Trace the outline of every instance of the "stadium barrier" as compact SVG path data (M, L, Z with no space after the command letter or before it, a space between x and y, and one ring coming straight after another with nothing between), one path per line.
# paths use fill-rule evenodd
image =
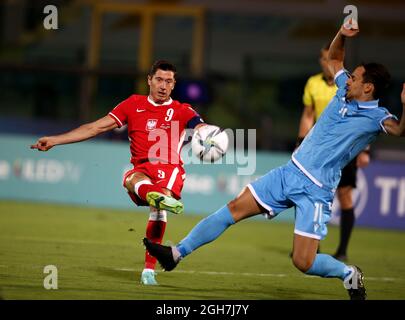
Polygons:
M122 186L122 174L132 167L129 163L129 147L127 143L97 140L56 147L47 153L30 150L29 146L37 140L36 136L0 134L0 199L7 200L47 202L122 209L134 209L134 206ZM233 156L221 160L229 164L186 164L186 179L182 195L187 214L208 214L213 212L237 195L244 186L271 169L287 162L291 156L285 153L263 152L251 153L240 151ZM373 161L368 167L358 172L358 187L353 195L356 206L357 225L381 228L405 229L405 164L389 162ZM293 221L294 215L291 208L278 216L275 220ZM339 210L337 200L332 206L334 214L331 223L338 223ZM240 175L241 168L248 169L249 175ZM186 146L183 153L190 154L190 149Z

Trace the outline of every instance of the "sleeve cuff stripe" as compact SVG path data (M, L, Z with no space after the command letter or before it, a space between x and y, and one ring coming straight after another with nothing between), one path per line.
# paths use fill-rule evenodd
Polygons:
M335 82L336 80L341 74L345 72L345 69L343 69L339 70L335 75L334 78Z
M395 115L389 114L391 115L388 115L382 119L380 121L380 125L383 131L387 134L387 132L385 128L383 123L386 119L391 118L398 120L398 119Z
M116 116L111 112L110 111L109 115L112 116L119 126L122 127L123 125L122 123L117 116Z

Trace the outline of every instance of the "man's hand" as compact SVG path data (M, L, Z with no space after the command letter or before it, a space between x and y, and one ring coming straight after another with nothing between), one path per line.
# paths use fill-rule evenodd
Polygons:
M403 83L403 89L401 93L401 101L404 107L405 105L405 83Z
M36 143L36 144L30 146L31 149L36 149L39 151L47 151L53 147L54 145L55 147L55 142L53 141L51 137L41 137Z
M358 27L357 22L352 19L351 18L348 22L343 24L340 28L338 32L332 42L329 49L328 56L328 67L331 73L335 76L337 72L344 68L343 62L344 62L345 51L344 46L345 48L345 38L352 37L356 36L359 31Z
M350 25L350 28L346 28L345 24L342 25L340 30L341 34L347 37L352 37L356 36L359 32L359 30L357 22L352 19L350 19L348 24Z

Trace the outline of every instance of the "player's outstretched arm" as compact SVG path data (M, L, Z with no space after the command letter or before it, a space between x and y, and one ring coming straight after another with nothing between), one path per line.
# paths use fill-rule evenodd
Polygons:
M118 127L115 121L109 116L106 116L98 120L90 123L88 123L83 125L66 133L58 135L52 136L46 136L39 139L35 144L31 145L31 149L36 149L40 151L47 151L56 145L66 144L73 143L89 139L97 135L113 129Z
M398 121L392 118L385 120L383 124L388 134L396 136L405 136L405 83L403 83L403 89L401 95L401 100L403 109L402 114L400 121Z
M357 35L359 31L357 24L352 23L350 29L347 29L343 24L332 42L328 54L328 66L333 75L334 75L339 71L344 68L344 60L345 52L344 48L345 42L346 37L353 37Z

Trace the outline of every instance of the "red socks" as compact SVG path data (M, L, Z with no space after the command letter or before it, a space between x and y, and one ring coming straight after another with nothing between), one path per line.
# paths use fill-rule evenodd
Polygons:
M135 184L134 190L135 192L141 199L146 201L146 194L149 192L154 191L162 193L164 193L162 188L158 186L153 184L148 180L142 180Z
M158 212L154 210L150 214L149 220L147 226L146 233L146 237L153 242L161 244L163 238L167 222L167 216L166 211L162 210ZM145 269L155 269L156 262L156 258L150 255L146 249L145 256Z

